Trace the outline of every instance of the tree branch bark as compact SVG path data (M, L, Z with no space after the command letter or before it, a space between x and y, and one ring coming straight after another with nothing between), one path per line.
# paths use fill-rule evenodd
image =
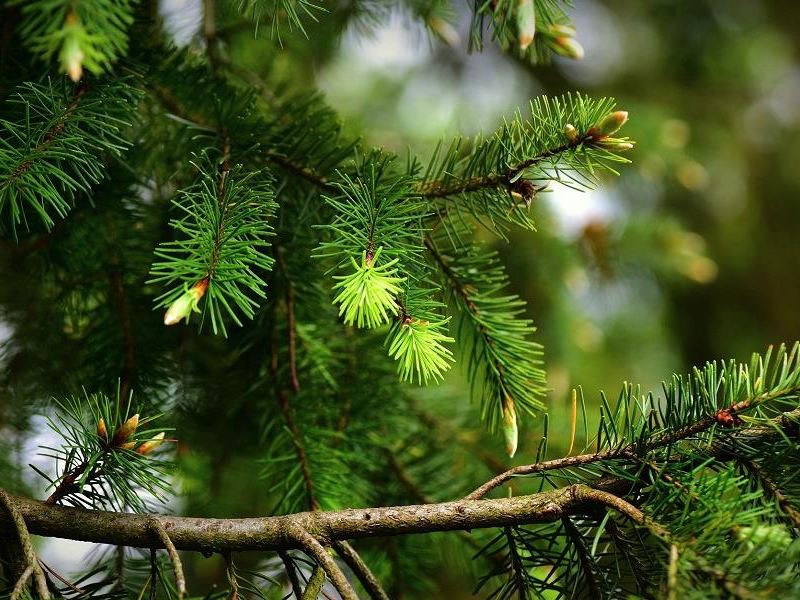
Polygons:
M37 535L135 547L150 548L157 542L152 533L152 521L157 518L177 550L220 552L260 550L304 549L293 534L299 527L323 542L442 531L465 530L549 522L555 521L565 515L581 514L593 504L610 505L611 491L619 491L621 487L612 483L604 485L609 491L600 499L595 489L580 485L530 495L499 499L453 501L434 504L295 513L291 515L240 519L213 519L127 513L118 513L52 505L36 500L9 495L10 502L24 519L30 533Z

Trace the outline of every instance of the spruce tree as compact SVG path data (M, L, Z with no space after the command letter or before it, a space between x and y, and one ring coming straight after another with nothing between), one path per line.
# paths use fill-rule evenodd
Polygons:
M371 148L351 136L318 92L292 80L291 61L304 61L310 44L331 47L348 26L370 27L399 5L441 42L453 42L453 6L443 1L316 3L306 0L204 0L199 32L181 48L167 32L158 2L119 0L9 0L2 5L0 143L0 314L8 331L0 365L0 571L4 597L19 598L441 598L441 572L474 585L476 596L490 598L787 598L800 596L800 487L797 482L800 427L800 347L780 345L755 355L750 362L716 361L669 379L658 393L625 383L614 401L602 395L597 419L580 388L573 391L570 448L563 457L548 451L547 390L543 354L523 300L510 290L503 263L490 242L522 230L534 235L537 198L554 182L585 190L623 169L634 144L623 132L629 114L612 99L575 94L535 98L492 132L472 139L443 140L428 159ZM472 4L471 50L493 43L515 60L544 67L554 54L579 59L583 53L562 0L497 0ZM35 536L90 541L102 548L78 573L60 573L37 556ZM30 467L23 447L43 424L56 441L40 448L50 468ZM472 401L440 385L444 377L466 380ZM491 450L495 441L524 461L512 467ZM529 434L533 420L542 423L537 444Z

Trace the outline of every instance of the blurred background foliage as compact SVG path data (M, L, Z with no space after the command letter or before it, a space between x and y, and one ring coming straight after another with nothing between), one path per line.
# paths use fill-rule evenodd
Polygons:
M745 359L753 351L800 336L800 245L798 239L800 216L800 151L795 144L800 127L800 72L797 30L800 12L793 2L727 2L719 0L578 0L571 11L586 58L580 61L556 58L553 65L531 66L487 46L483 53L466 54L463 40L470 19L466 10L459 16L458 43L429 42L422 28L396 14L370 34L351 28L338 51L330 56L318 37L325 28L310 29L313 53L305 66L349 126L374 144L426 154L442 136L488 131L531 97L580 90L592 96L610 95L632 115L625 132L638 142L630 166L606 186L584 195L563 187L539 196L533 208L539 231L535 236L520 232L496 244L509 268L513 287L527 302L545 348L550 394L550 448L568 447L571 387L582 384L589 400L597 400L600 388L614 392L624 380L655 388L670 373L716 358ZM519 460L530 461L533 444L528 444Z
M544 344L549 386L549 455L562 456L571 446L571 388L581 385L586 392L590 422L602 388L614 395L624 380L652 389L671 374L715 358L744 358L768 345L800 338L800 202L800 147L796 143L800 127L800 8L791 1L657 0L575 0L571 14L586 55L582 62L556 58L552 64L532 66L505 55L490 43L482 53L467 53L470 7L455 3L454 30L441 31L437 40L411 15L415 3L359 15L358 8L305 20L305 32L282 30L280 46L270 38L266 21L257 36L231 15L230 27L218 30L228 40L231 59L259 76L261 90L307 90L318 85L349 131L371 144L428 158L440 138L491 131L532 97L579 90L593 96L611 95L632 115L625 132L638 143L620 177L587 194L559 186L535 198L533 209L539 232L516 232L494 243L508 266L514 291L527 300L529 316L539 325L538 341ZM207 364L206 380L218 377L219 389L205 389L201 400L191 400L191 389L182 390L179 455L183 513L228 516L268 511L262 488L251 485L252 465L259 455L257 407L244 405L250 390L238 390L239 405L220 402L237 383L226 364ZM440 387L418 390L409 411L418 411L445 433L442 470L422 460L416 472L414 458L438 451L423 443L403 448L420 489L402 491L409 501L449 499L468 490L444 486L448 470L473 473L476 486L495 468L507 465L501 440L485 432L469 406L466 380L457 368ZM197 44L203 7L193 0L161 0L163 20L179 44ZM4 364L3 402L14 403L14 381L20 373L72 368L68 351L60 364ZM516 463L533 462L543 422L525 424ZM464 557L444 543L433 546L417 538L418 556L441 551L457 572L464 570ZM68 570L78 555L68 543L51 544L43 556ZM196 581L219 582L223 566L194 561L187 566ZM32 306L38 301L16 285L0 292L5 306ZM453 581L444 568L441 585L454 598L469 592L470 581ZM41 436L0 454L30 461ZM76 226L76 252L106 252L88 243ZM40 318L26 323L31 331L48 327L47 307L40 307ZM226 436L212 438L233 415L238 426ZM13 253L4 258L3 273L14 274ZM216 349L219 340L184 340ZM152 229L152 223L139 221L118 226ZM166 342L160 339L141 343L155 349ZM399 483L387 474L387 489ZM159 318L143 312L134 319Z
M299 33L282 38L286 52L256 43L234 45L237 57L266 79L287 86L319 85L350 131L372 144L428 156L442 137L488 132L532 97L580 90L592 96L612 95L632 115L625 132L638 142L620 176L594 192L580 193L561 187L538 197L533 208L539 233L513 232L508 242L497 240L515 291L525 298L545 348L550 394L551 449L569 445L570 388L582 384L589 399L598 400L597 390L615 391L623 380L636 382L651 390L671 374L716 358L746 359L751 352L800 336L800 254L799 233L800 150L795 143L800 127L800 45L796 34L800 12L790 1L657 0L577 0L571 13L586 55L580 62L556 57L553 64L532 66L505 54L489 43L481 54L466 52L470 10L460 5L448 42L432 39L425 27L401 11L388 11L379 22L350 21L339 46L325 17L307 27L308 40ZM518 460L528 461L534 444L528 443ZM435 394L452 398L450 391Z

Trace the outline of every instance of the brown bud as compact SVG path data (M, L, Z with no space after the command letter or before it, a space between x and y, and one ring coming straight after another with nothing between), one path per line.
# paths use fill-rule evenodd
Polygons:
M575 143L578 139L578 133L576 128L571 124L566 124L564 130L566 136L570 143Z
M119 429L115 433L111 445L114 447L121 447L135 432L138 426L139 419L139 415L135 414L121 425Z
M165 432L161 432L151 439L146 441L139 446L136 450L137 453L141 455L146 455L150 453L162 443L165 437Z
M542 186L538 186L527 180L523 179L519 179L508 184L508 189L513 197L525 203L526 208L530 208L533 200L538 192L545 188Z
M119 450L131 450L135 447L135 442L127 442L115 447Z
M97 424L97 434L98 436L104 444L108 444L108 433L107 429L106 424L103 418L100 418Z

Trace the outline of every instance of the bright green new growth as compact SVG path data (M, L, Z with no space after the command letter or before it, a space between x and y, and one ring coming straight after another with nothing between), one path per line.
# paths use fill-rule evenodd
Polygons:
M452 351L442 344L456 341L441 331L446 329L449 318L437 322L408 318L402 321L396 321L387 337L388 351L389 355L398 361L398 370L401 380L411 382L416 378L419 385L441 380L454 361Z
M128 44L128 29L133 22L133 3L129 0L12 0L11 4L20 6L23 18L20 28L20 33L27 47L44 61L49 61L57 54L61 63L61 71L69 74L73 81L79 81L84 68L94 74L98 75L109 69L115 60L126 53Z
M332 288L339 291L333 302L340 305L339 315L344 317L344 324L367 328L375 328L387 323L397 311L395 298L401 291L400 284L404 281L404 277L398 277L396 265L400 259L396 258L384 264L378 264L383 249L379 247L374 256L368 257L366 251L363 252L360 265L351 257L353 272L345 276L337 276L333 278L340 281Z

